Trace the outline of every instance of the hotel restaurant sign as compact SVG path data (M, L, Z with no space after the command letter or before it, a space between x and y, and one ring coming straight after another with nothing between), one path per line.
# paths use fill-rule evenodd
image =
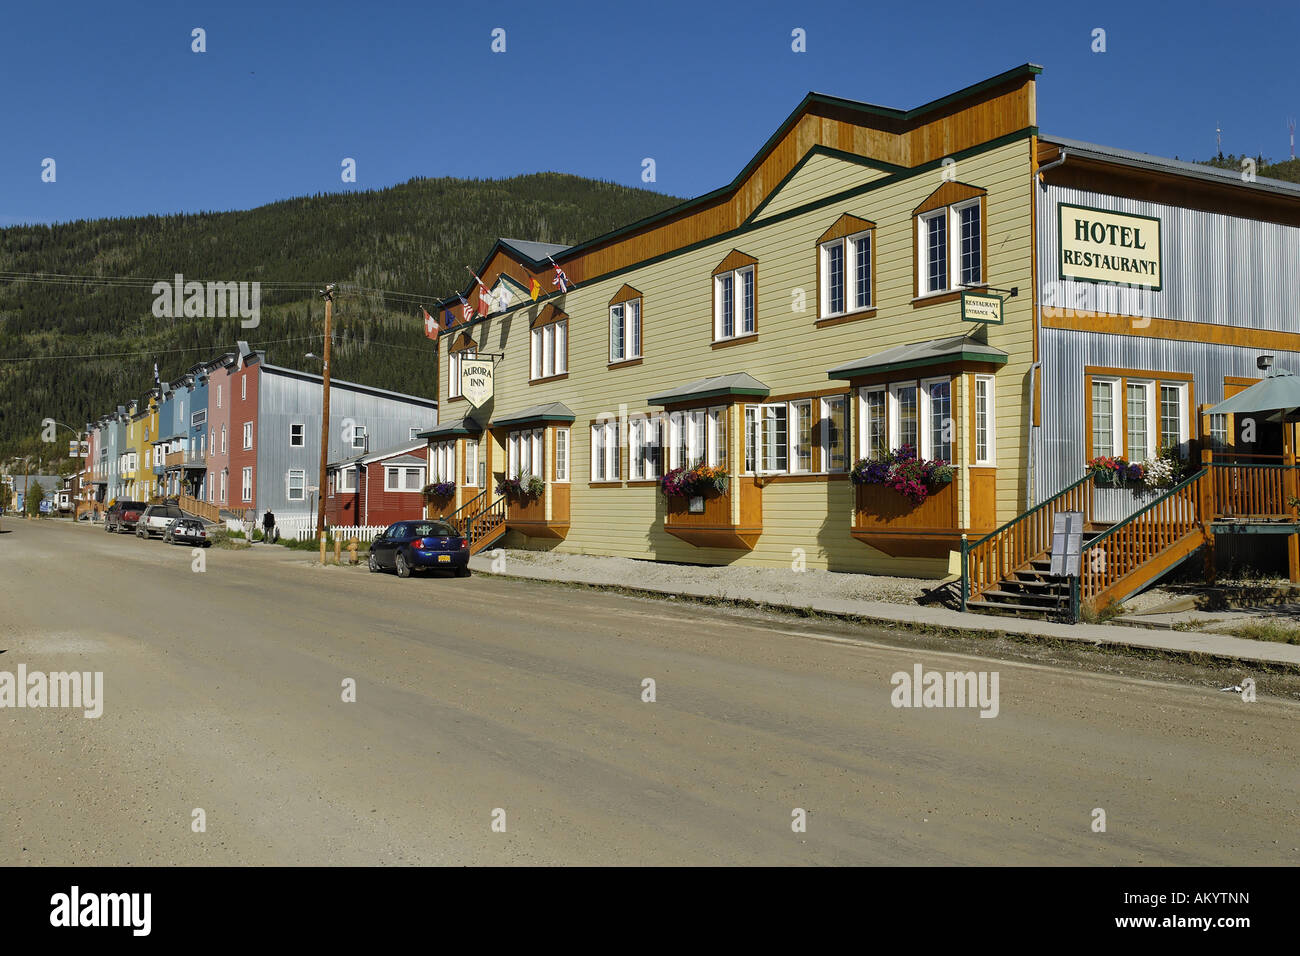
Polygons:
M461 394L473 407L480 408L492 399L494 392L494 361L490 359L466 359L460 361L461 383Z
M1103 283L1116 283L1143 287L1158 291L1162 288L1161 224L1159 219L1062 203L1058 206L1060 261L1060 278Z

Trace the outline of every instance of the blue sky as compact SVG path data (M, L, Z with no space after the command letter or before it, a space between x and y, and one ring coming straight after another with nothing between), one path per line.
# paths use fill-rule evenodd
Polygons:
M689 198L729 182L809 90L908 109L1025 62L1039 63L1038 116L1045 132L1188 159L1214 153L1216 125L1223 125L1223 150L1287 158L1287 117L1300 114L1300 83L1293 72L1300 40L1300 5L1280 2L1266 17L1246 16L1229 3L901 3L641 2L459 3L266 2L10 4L0 38L0 73L7 107L0 149L0 225L154 213L248 208L290 196L392 185L419 176L499 177L550 169L640 186L643 157L656 160L657 190ZM340 162L356 159L357 185L340 182ZM791 30L806 30L808 52L791 52ZM57 182L41 182L41 162L55 158ZM206 53L191 52L194 27L206 30ZM492 30L506 30L506 53L491 52ZM1093 29L1106 30L1106 53L1091 52Z

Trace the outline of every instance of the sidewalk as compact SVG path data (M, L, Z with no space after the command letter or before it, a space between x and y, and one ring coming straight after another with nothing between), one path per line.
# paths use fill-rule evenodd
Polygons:
M761 604L883 624L942 628L979 632L997 632L1095 644L1271 664L1300 669L1300 646L1238 638L1226 635L1193 631L1166 631L1105 624L1066 624L1039 620L965 613L942 607L848 598L756 587L741 579L753 577L751 568L709 568L709 581L702 583L684 579L697 569L629 560L547 554L544 563L533 560L534 552L504 551L503 577L617 588L633 593L670 595ZM491 550L470 559L474 573L493 574ZM653 579L662 575L648 572L670 568L675 578L671 583ZM629 566L641 566L647 573L629 573ZM828 572L804 572L824 576ZM855 575L831 575L848 579Z

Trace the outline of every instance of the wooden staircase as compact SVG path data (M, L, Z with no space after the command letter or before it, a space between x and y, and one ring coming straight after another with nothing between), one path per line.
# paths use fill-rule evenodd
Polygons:
M462 506L445 519L468 541L471 555L480 553L504 535L507 530L505 522L507 513L505 496L501 496L493 500L489 497L489 492L484 490Z
M1080 609L1099 611L1146 588L1213 540L1211 524L1215 511L1212 469L1205 467L1111 527L1098 531L1093 522L1093 485L1090 477L1081 479L1033 509L973 543L963 542L962 609L1017 616L1078 618ZM1050 574L1050 546L1055 515L1065 512L1082 512L1086 537L1082 549L1077 602L1071 597L1072 579Z

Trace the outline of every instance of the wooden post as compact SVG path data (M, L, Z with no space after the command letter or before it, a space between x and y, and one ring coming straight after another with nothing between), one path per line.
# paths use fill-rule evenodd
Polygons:
M336 565L341 565L341 560L342 538L336 538L334 544L334 559Z
M1202 448L1201 459L1205 473L1199 481L1197 503L1203 539L1203 571L1206 583L1211 583L1215 580L1217 571L1215 556L1215 534L1213 526L1217 507L1213 463L1213 451L1209 448Z
M330 402L330 376L332 301L334 285L330 284L322 293L325 301L322 394L322 414L320 460L317 495L318 507L316 531L321 540L322 564L324 564L324 539L326 504L325 500L329 438Z
M1293 518L1300 519L1297 515L1297 509L1291 507L1286 503L1300 495L1300 481L1297 474L1296 463L1296 423L1283 423L1283 463L1286 467L1283 476L1283 508L1291 510ZM1293 533L1287 536L1288 565L1289 580L1293 583L1300 583L1300 534Z

